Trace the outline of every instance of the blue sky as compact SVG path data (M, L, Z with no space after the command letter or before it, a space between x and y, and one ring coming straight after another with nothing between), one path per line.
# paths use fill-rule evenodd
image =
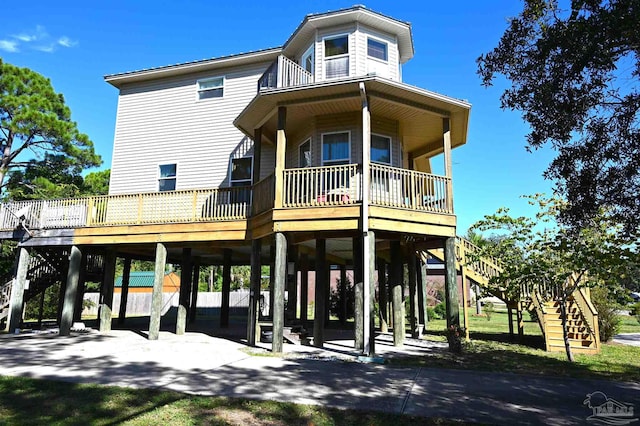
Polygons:
M63 94L80 129L89 135L104 161L103 169L110 167L118 91L103 81L104 75L281 46L308 13L322 12L352 6L355 2L335 1L248 1L223 3L207 1L93 1L38 1L11 2L3 8L6 16L0 29L0 57L7 62L32 69L50 78L55 89ZM502 206L511 207L513 214L529 214L529 207L520 195L551 191L552 183L544 180L541 175L553 157L553 152L545 149L532 154L525 151L526 127L519 113L500 110L499 98L506 83L500 80L490 89L483 88L476 73L476 58L496 45L507 24L507 18L518 13L522 4L513 0L461 1L441 2L396 0L365 2L366 7L412 23L416 56L403 67L403 82L471 102L472 106L467 145L453 151L454 194L459 233L463 234L472 223Z

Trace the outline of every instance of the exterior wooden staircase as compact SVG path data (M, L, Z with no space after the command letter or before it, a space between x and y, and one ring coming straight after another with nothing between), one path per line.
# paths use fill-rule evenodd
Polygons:
M66 279L66 275L69 253L69 249L54 250L50 249L42 250L32 251L27 274L29 285L24 294L24 302L26 302L42 293L51 286ZM9 314L9 309L11 298L11 294L13 283L13 279L4 279L4 284L0 286L0 322L5 320ZM103 256L94 254L89 254L87 258L85 274L87 280L96 280L102 275L103 267Z
M566 325L570 344L574 353L596 353L600 351L601 345L599 337L598 320L597 312L591 301L589 289L578 288L567 298L566 315ZM562 329L562 318L560 306L560 293L556 290L540 286L531 286L521 285L520 290L520 299L524 306L537 317L545 342L545 349L550 352L565 351ZM499 275L502 270L497 259L487 258L477 259L471 256L480 249L465 238L457 237L456 242L456 267L464 277L486 290L491 277ZM428 254L439 260L444 261L444 250L438 250L429 250ZM514 303L507 299L504 292L492 290L489 292L509 304Z

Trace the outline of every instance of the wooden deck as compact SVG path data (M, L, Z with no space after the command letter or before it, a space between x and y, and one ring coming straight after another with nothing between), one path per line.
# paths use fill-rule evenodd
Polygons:
M248 240L269 235L274 232L343 231L358 230L362 222L363 191L361 166L356 164L334 166L287 169L283 171L283 191L276 191L274 173L252 186L241 187L101 196L69 199L20 201L0 204L0 230L5 239L13 231L24 227L37 236L63 238L65 244L101 244L228 240ZM455 236L455 219L450 195L450 179L440 176L375 164L371 164L369 177L368 224L370 228L385 231L443 236ZM275 205L275 192L282 193L282 207Z

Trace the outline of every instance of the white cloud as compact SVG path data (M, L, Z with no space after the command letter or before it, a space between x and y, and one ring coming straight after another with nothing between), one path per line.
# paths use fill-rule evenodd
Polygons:
M44 27L38 24L35 29L30 32L26 32L11 36L16 39L26 43L37 41L45 40L49 38L49 36Z
M78 42L69 38L68 36L61 36L57 38L54 38L49 35L44 26L37 25L34 30L11 35L10 39L0 40L0 50L4 50L10 52L19 52L18 46L21 44L33 50L50 53L55 51L59 47L69 48L78 44Z
M3 50L9 52L17 52L19 51L18 46L18 42L14 41L4 40L0 40L0 50Z
M67 36L63 36L59 38L57 42L60 46L67 47L72 47L76 45L77 43L77 41L72 40L68 37Z
M54 51L55 49L55 45L51 44L48 44L44 45L37 45L32 47L33 49L44 52L50 53Z

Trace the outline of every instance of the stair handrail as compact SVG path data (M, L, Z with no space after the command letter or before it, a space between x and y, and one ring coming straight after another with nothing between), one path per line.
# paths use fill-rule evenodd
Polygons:
M546 319L546 309L545 305L544 300L538 290L539 289L534 288L530 293L531 303L536 313L538 318L538 322L541 328L543 336L545 340L545 348L549 347Z
M600 346L598 316L598 312L588 296L585 288L577 288L572 294L574 301L579 307L581 315L584 320L588 330L593 336L596 349Z
M10 303L11 294L11 290L13 285L14 280L12 279L1 286L0 287L0 309L4 308L6 306Z

